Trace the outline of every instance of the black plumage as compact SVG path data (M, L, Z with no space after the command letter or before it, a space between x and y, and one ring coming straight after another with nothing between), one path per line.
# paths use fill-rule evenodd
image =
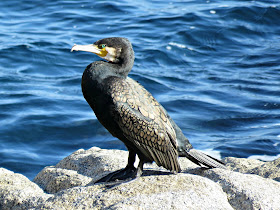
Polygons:
M132 178L141 176L144 163L155 161L159 165L173 172L179 172L181 171L177 156L183 156L188 158L195 163L210 168L216 167L225 168L222 162L192 148L192 146L179 128L170 117L166 111L146 89L137 82L127 76L133 66L134 60L134 52L131 43L125 38L114 37L100 40L91 45L74 45L72 51L77 50L92 52L98 55L108 61L97 61L92 63L85 69L82 79L82 90L85 98L93 110L97 118L104 127L114 136L121 140L125 145L129 152L128 164L126 168L113 173L98 181L110 181L120 179ZM137 170L134 166L136 153L140 160Z

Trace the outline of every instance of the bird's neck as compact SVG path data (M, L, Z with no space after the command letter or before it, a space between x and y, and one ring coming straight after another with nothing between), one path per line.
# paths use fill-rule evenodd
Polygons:
M113 76L116 77L120 77L125 79L132 68L133 64L133 60L132 62L127 61L123 61L122 64L113 63L109 63L104 61L97 61L92 63L86 68L86 69L84 73L84 77L89 79L93 81L95 84L94 80L95 81L98 83L102 83L105 79Z
M132 49L128 48L125 48L123 54L124 56L120 58L120 63L113 64L111 65L115 66L115 70L118 75L122 75L122 76L126 77L131 70L134 64L134 53Z
M112 64L113 68L117 75L122 75L120 76L126 77L128 75L132 68L134 63L134 58L133 60L129 59L128 60L127 58L123 60L122 64Z

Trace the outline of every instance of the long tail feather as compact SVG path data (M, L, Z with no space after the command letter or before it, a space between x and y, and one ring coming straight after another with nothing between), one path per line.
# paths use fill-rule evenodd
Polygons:
M221 168L226 169L225 165L222 161L212 157L199 151L194 149L190 149L187 153L186 157L196 164L201 166L205 166L209 168Z

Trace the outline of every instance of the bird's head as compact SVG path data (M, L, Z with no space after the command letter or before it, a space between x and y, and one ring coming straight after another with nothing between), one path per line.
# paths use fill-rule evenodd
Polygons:
M128 48L132 48L131 44L130 43L126 38L114 37L112 38L107 38L96 41L94 44L84 45L76 45L76 44L72 47L71 52L74 51L82 51L91 52L106 60L110 62L117 63L122 62L123 58L122 59L125 50L126 52Z

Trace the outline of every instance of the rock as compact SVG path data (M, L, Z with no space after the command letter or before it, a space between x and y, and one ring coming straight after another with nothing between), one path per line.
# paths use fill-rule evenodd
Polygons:
M144 177L128 185L120 186L114 189L118 191L118 196L116 197L119 201L112 206L115 208L127 208L132 207L136 209L140 207L143 209L204 209L232 209L227 200L227 196L217 184L205 178L194 175L186 174L178 174L176 175L165 175ZM110 197L105 197L107 201ZM122 194L123 190L126 194ZM211 193L215 191L215 194ZM106 195L110 196L110 194Z
M241 172L242 173L246 173L250 170L254 168L258 167L263 164L263 162L259 160L251 159L242 158L227 157L224 161L229 169L233 171Z
M0 169L0 209L108 209L229 209L280 209L280 194L280 185L277 181L279 177L279 160L267 163L260 161L235 158L228 158L224 161L231 170L215 169L203 170L185 158L178 158L183 172L178 174L173 174L154 164L145 165L143 176L136 180L123 183L105 184L92 184L97 180L110 172L125 167L127 159L128 152L116 150L105 150L94 147L88 150L79 150L62 160L55 166L45 167L35 178L33 183L22 175L14 173L5 169ZM256 174L242 174L254 172Z
M276 181L280 181L280 158L270 162L265 162L257 160L252 159L236 158L230 157L225 159L225 163L226 162L228 167L235 171L248 174L255 174L263 177L266 178L274 179Z
M127 163L128 152L120 150L111 150L101 149L97 147L93 147L85 151L82 149L78 150L62 160L56 165L56 168L60 168L65 169L77 171L77 173L94 178L95 180L99 179L106 174L119 169L125 167Z
M126 166L128 152L119 150L103 150L97 147L93 147L88 150L84 150L82 149L78 150L62 160L55 166L46 167L32 180L36 183L44 190L48 193L55 193L76 186L84 186L89 183L95 181L99 179L105 175L111 172L122 168Z
M203 209L207 208L216 209L232 209L227 200L227 196L222 190L220 186L206 178L188 174L180 174L176 175L146 176L133 181L110 188L101 184L85 187L79 187L73 188L58 194L54 198L50 199L54 205L60 208L74 208L99 209L151 209Z
M249 173L251 173L256 174L265 178L268 178L273 179L280 182L280 158L279 158L275 160L270 162L266 162L260 166L257 167L250 170Z
M214 181L218 182L221 186L224 192L226 192L228 196L229 202L234 209L280 209L280 183L272 180L273 179L266 179L256 175L243 174L236 172L218 169L204 171L200 174Z
M70 170L58 168L51 166L50 167L46 167L35 177L33 181L39 185L45 192L54 194L62 190L68 189L77 186L84 186L93 180L91 178L77 173L77 171Z
M0 168L0 210L21 209L28 209L32 206L34 206L52 196L45 193L43 191L39 186L32 182L26 177L20 174L14 173L4 168Z

